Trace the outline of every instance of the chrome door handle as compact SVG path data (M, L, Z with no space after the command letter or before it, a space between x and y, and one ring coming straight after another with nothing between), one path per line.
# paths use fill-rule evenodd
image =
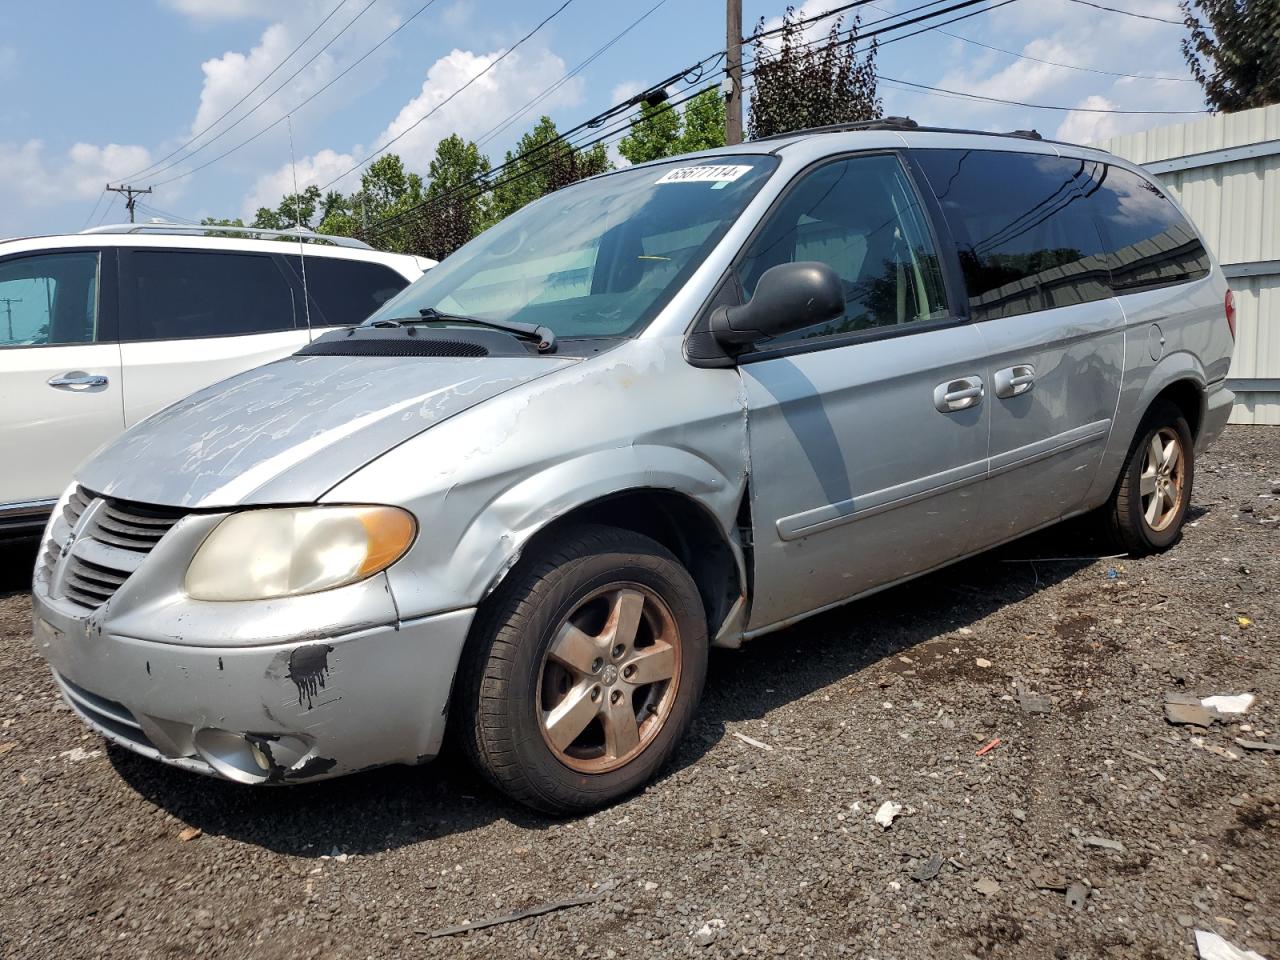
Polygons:
M73 371L62 375L51 377L47 382L51 387L70 389L85 389L95 387L106 387L109 382L107 375L90 374L79 371Z
M1034 385L1035 379L1035 367L1028 364L1020 364L997 371L994 376L995 393L997 397L1004 399L1012 398L1030 391Z
M969 376L956 379L939 385L935 388L933 397L935 406L940 412L946 413L959 411L976 406L981 402L985 394L985 387L981 377Z

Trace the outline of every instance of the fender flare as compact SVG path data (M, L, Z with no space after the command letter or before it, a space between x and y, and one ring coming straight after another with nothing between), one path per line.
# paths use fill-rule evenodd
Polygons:
M1175 383L1186 381L1196 384L1201 394L1201 418L1204 414L1207 379L1202 365L1195 355L1186 351L1175 351L1162 358L1147 374L1138 388L1128 393L1122 389L1118 402L1110 439L1090 492L1085 501L1089 507L1101 506L1111 496L1127 458L1138 427L1158 395Z
M713 463L691 451L670 446L641 444L594 451L547 467L504 490L480 511L458 542L455 553L460 569L473 571L464 593L478 601L492 593L518 561L532 537L578 508L620 494L648 489L681 494L703 508L716 524L733 555L742 584L748 582L744 556L734 529L738 507L746 485L745 472L735 478L724 475Z

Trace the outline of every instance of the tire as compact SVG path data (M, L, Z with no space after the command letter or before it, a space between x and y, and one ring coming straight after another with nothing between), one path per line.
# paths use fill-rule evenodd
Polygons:
M453 718L465 752L484 777L510 797L541 812L562 815L589 811L616 802L649 782L669 758L688 729L700 699L707 663L707 626L700 597L692 578L667 549L648 537L603 525L568 528L521 561L481 608L461 668ZM635 727L626 719L629 706Z
M1178 539L1188 510L1194 475L1194 441L1186 418L1175 405L1167 401L1159 401L1151 407L1141 423L1113 495L1103 512L1109 538L1118 547L1136 558L1165 550ZM1151 464L1158 456L1152 441L1158 442L1161 452L1167 455L1170 442L1175 445L1178 462L1170 471L1168 463L1161 463L1153 470Z

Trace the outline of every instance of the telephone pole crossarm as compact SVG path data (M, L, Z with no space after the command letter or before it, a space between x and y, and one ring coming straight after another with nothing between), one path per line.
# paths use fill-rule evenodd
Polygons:
M136 197L152 193L152 188L150 187L143 189L135 188L125 184L114 187L107 183L105 190L126 195L126 207L129 213L130 224L135 222L135 215Z

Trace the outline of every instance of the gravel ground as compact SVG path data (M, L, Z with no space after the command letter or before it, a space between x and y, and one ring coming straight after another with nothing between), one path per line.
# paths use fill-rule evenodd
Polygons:
M1241 750L1234 738L1280 740L1280 430L1232 428L1199 467L1192 524L1170 553L1145 560L1092 559L1099 548L1077 524L1044 534L714 658L699 719L671 769L645 793L593 817L553 822L501 801L453 758L294 788L252 789L187 775L106 746L63 706L29 640L26 580L35 547L20 543L0 559L0 755L0 957L581 957L758 956L1160 958L1193 957L1192 929L1208 929L1274 960L1280 956L1280 755ZM1256 693L1249 714L1204 731L1168 725L1162 714L1166 693ZM590 903L460 936L429 939L429 931L588 894ZM1025 713L1018 686L1050 698L1049 713ZM903 807L889 829L873 819L885 800Z

